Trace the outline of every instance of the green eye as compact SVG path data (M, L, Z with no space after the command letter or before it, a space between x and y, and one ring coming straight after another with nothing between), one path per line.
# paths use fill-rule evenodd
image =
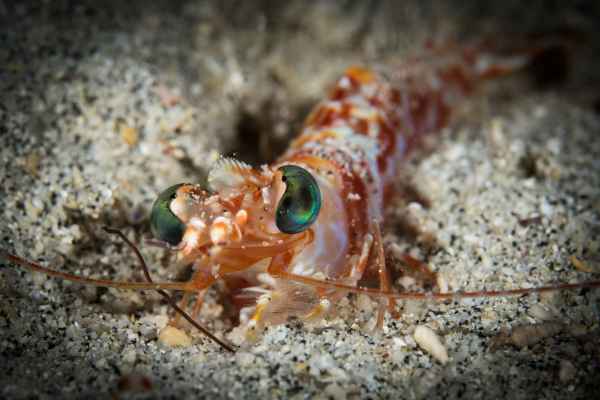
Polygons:
M321 194L317 183L313 176L307 171L300 167L292 165L288 165L280 168L283 173L283 180L286 184L286 190L281 199L278 205L276 213L276 225L281 232L292 234L301 232L308 228L316 219L319 213L321 205Z
M160 240L175 246L180 243L185 230L185 226L181 220L176 216L173 213L170 208L170 203L176 196L177 189L184 184L178 184L170 187L162 192L155 201L152 208L150 220L151 220L151 229L155 237Z

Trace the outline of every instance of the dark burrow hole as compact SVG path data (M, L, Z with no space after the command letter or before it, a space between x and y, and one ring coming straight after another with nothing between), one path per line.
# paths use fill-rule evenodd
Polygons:
M528 65L527 70L532 79L535 86L538 90L546 90L564 84L567 80L569 76L570 64L573 60L567 48L561 45L555 45L544 50L535 56Z
M289 118L280 117L280 105L276 106L268 100L260 109L260 113L253 113L246 110L241 110L236 126L236 133L237 139L225 153L231 155L254 166L274 162L284 153L293 139L299 135L304 120L314 104L305 104L297 106L290 106ZM276 132L276 126L284 127L282 132Z
M272 130L273 128L269 123L270 118L252 114L244 110L240 115L236 127L237 138L232 149L230 149L231 154L240 159L252 165L256 166L265 163L272 163L285 149L289 138L277 138Z

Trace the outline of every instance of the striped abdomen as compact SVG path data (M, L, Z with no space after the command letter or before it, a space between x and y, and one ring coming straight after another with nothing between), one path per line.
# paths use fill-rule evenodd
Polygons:
M445 126L454 103L469 92L478 75L473 66L461 57L462 63L447 63L443 66L420 60L413 60L397 69L377 72L355 67L349 68L331 90L327 99L318 104L308 117L300 134L279 161L303 164L312 168L318 175L329 176L333 185L337 185L338 193L344 205L349 228L349 239L354 253L358 250L373 220L380 221L384 204L384 192L390 189L399 164L424 133L436 131Z

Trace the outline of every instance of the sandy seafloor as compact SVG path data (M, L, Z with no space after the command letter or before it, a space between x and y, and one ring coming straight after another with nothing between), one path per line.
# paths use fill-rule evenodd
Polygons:
M397 266L396 253L404 250L428 262L456 290L529 287L551 282L579 282L599 276L577 270L573 257L592 270L600 271L600 132L597 30L600 10L593 2L536 2L526 7L519 1L467 6L437 2L344 2L340 3L270 2L154 2L18 2L0 2L0 247L65 271L102 278L142 280L139 269L124 245L100 232L103 224L119 227L138 243L150 235L147 216L155 194L176 181L201 181L219 153L234 154L252 163L268 162L282 150L308 111L347 65L397 62L409 52L418 52L425 40L477 39L487 34L503 39L501 32L541 32L567 25L581 30L586 41L569 55L570 73L564 82L538 86L530 72L488 86L461 108L454 123L405 165L399 177L431 202L427 209L407 195L392 201L384 229L390 265ZM169 311L156 295L85 287L18 270L2 262L0 272L0 398L411 398L526 398L565 399L593 398L600 386L600 291L584 290L521 298L481 299L441 304L405 304L401 320L386 319L383 332L372 333L375 305L366 299L349 297L329 319L310 325L295 321L268 329L256 344L244 346L235 356L224 352L195 332L191 347L169 348L156 339ZM200 318L216 333L227 337L232 325L216 289L209 294ZM413 332L417 325L427 325L441 337L450 359L444 366L414 343ZM162 250L142 245L156 279L182 278ZM498 337L513 328L515 341ZM419 233L405 227L418 224ZM133 390L122 389L126 380Z

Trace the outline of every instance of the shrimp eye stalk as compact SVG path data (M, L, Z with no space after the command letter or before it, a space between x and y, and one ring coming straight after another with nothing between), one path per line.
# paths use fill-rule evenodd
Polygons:
M151 224L151 229L154 236L159 240L174 246L178 245L182 240L185 229L185 225L171 210L170 205L172 200L176 198L178 188L184 184L178 184L170 187L160 193L153 205L150 218Z
M282 180L286 185L286 189L278 204L276 212L276 225L281 232L291 234L299 233L305 230L317 219L321 206L321 193L318 184L312 175L306 169L293 165L286 165L278 169L283 173Z

